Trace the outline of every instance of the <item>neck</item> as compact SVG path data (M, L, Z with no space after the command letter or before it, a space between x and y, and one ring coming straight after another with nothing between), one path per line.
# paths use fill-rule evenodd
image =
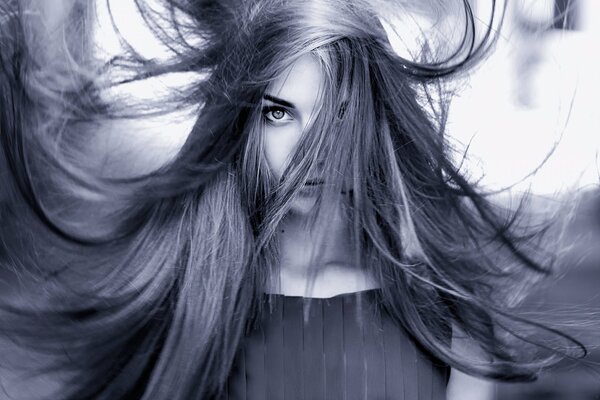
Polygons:
M314 297L329 297L344 293L372 289L378 286L362 266L357 265L355 258L355 247L352 240L350 221L339 213L331 218L326 224L319 224L315 227L308 226L307 222L308 216L291 212L280 225L279 235L280 263L269 292L280 293L287 295Z

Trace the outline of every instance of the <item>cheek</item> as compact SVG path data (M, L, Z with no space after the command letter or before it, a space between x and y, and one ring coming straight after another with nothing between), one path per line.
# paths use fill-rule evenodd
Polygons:
M274 176L279 180L281 177L288 161L292 154L297 144L300 135L291 127L280 127L276 128L272 127L266 129L264 140L263 139L265 156L269 167Z

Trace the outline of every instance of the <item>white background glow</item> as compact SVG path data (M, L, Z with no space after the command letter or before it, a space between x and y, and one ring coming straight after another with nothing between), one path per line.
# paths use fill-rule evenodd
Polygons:
M600 44L600 2L593 0L580 1L581 31L554 31L544 37L543 43L531 42L540 54L532 75L525 79L517 79L516 62L526 47L519 36L514 34L509 17L503 28L496 52L462 86L452 105L449 126L449 135L460 143L470 143L467 166L475 177L485 175L482 182L491 188L499 188L512 185L522 180L532 171L539 167L549 152L554 151L535 175L516 185L515 190L531 189L534 193L551 194L563 190L597 184L599 180L600 118L597 97L600 91L598 42ZM130 129L132 142L150 144L156 151L171 155L180 146L191 127L191 120L176 120L164 118L144 122L143 129ZM164 51L144 26L131 0L109 1L118 26L125 37L145 56L164 57ZM119 44L108 21L104 0L99 0L97 40L106 55L119 52ZM526 9L531 20L543 20L550 15L547 1L536 0L518 3ZM154 91L163 89L169 84L159 81L138 86L135 90L141 96L151 96ZM528 85L531 92L531 101L527 108L518 104L515 94L522 83Z

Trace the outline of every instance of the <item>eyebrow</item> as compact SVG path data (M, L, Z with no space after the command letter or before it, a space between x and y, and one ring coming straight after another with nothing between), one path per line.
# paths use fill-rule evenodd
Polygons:
M283 99L282 99L268 94L264 94L263 98L274 103L276 103L292 109L296 108L294 104Z

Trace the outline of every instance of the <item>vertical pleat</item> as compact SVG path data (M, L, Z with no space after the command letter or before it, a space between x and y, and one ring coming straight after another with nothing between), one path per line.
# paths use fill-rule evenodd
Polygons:
M386 356L384 351L383 330L380 311L376 310L373 304L365 305L365 320L363 326L363 333L365 350L366 370L366 399L387 399L385 388L385 360Z
M417 367L418 375L418 381L419 395L418 400L431 400L433 397L433 386L433 369L431 364L422 352L418 352L417 359L418 369Z
M248 400L257 399L266 399L266 384L268 377L265 370L265 359L267 351L264 328L265 324L263 323L246 338L244 347L245 351L246 373L246 388Z
M389 398L407 400L415 400L406 398L404 391L405 384L403 370L402 340L399 334L399 327L388 317L382 318L385 353L386 392Z
M344 318L343 323L345 360L345 400L363 400L365 397L365 388L364 353L361 322L359 317L357 303L355 296L347 296L343 298L343 314Z
M324 322L323 307L323 302L315 300L306 300L306 307L308 307L308 319L304 327L304 350L302 354L304 377L304 391L306 400L321 399L326 399L325 395L324 340L323 334L324 330L323 326Z
M283 348L285 372L284 381L284 400L304 400L303 388L303 365L301 356L304 350L303 325L304 325L303 314L303 299L299 297L291 297L284 300L284 312L285 318L283 319L284 331L284 348Z
M246 336L235 360L226 390L228 400L391 400L444 400L449 368L426 354L390 316L377 305L375 291L357 294L346 294L327 299L309 299L278 295L272 296L273 304L272 313L267 306L257 328ZM362 307L358 308L358 295L362 298Z
M324 346L325 368L325 399L343 399L344 387L344 376L343 321L343 303L341 297L335 297L324 301L324 319L323 328Z
M283 351L283 310L283 299L280 297L274 297L274 308L273 312L269 314L270 317L265 328L265 349L266 385L266 400L284 400L284 381L285 375Z
M415 400L419 399L420 386L418 383L418 359L417 350L412 340L407 335L404 329L398 328L397 330L400 337L401 350L403 363L401 373L405 382L404 389L405 398L408 400Z

